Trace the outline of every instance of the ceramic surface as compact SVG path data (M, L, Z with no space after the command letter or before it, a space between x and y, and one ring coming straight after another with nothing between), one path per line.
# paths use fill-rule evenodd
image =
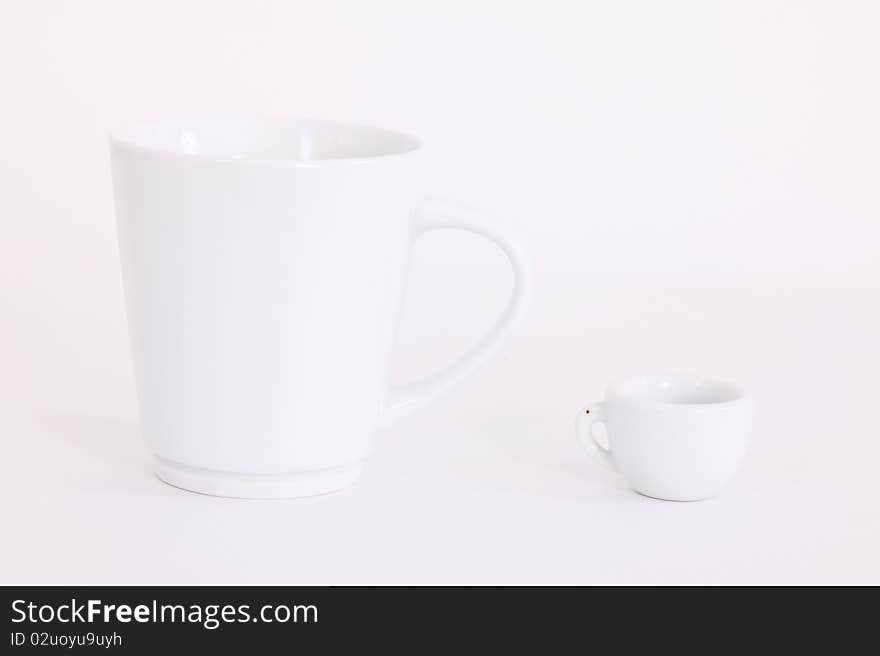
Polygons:
M156 473L170 484L209 494L243 497L305 496L339 489L354 481L371 450L377 429L449 389L492 355L522 311L530 282L525 262L516 242L477 211L418 197L420 145L417 139L394 131L320 121L270 120L174 122L143 126L111 135L111 158L122 265L143 432L156 457ZM425 232L445 228L467 230L494 241L510 257L515 279L513 296L494 328L457 362L427 380L396 388L390 385L390 361L412 243Z
M602 463L621 473L633 489L645 495L666 500L687 501L703 499L716 495L729 483L739 468L746 453L754 411L753 400L735 384L688 376L648 376L616 382L608 386L605 401L588 405L576 416L576 431L580 443ZM595 423L603 423L606 428L608 448L597 442L592 431Z

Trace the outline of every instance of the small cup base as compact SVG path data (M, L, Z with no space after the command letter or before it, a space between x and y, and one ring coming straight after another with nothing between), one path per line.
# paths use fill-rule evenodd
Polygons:
M251 499L279 499L315 496L337 491L353 484L363 470L363 463L323 470L282 474L259 474L216 471L187 466L160 458L154 458L154 472L158 478L169 485L189 491L212 496Z
M698 493L670 492L662 492L658 490L646 490L631 488L635 493L648 498L663 501L686 503L706 500L711 499L721 494L725 488L718 488L710 490L703 490Z

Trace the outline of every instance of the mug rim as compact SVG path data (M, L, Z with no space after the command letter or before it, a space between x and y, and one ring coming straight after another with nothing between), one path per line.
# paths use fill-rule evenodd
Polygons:
M421 150L423 144L419 138L407 132L369 124L328 119L290 116L268 117L204 117L145 121L111 129L107 136L112 148L152 157L193 162L214 163L228 165L266 165L302 167L312 167L383 161L409 155ZM178 148L151 142L150 133L161 130L194 130L198 128L251 129L283 126L289 128L316 128L376 137L392 144L380 152L347 156L302 158L288 157L245 156L232 154L190 153Z
M645 374L615 379L607 384L605 399L606 401L653 405L673 408L694 409L716 408L749 402L751 397L742 385L729 381L691 374L669 373ZM659 386L670 382L687 384L692 387L711 387L718 390L723 390L723 397L717 400L671 400L658 397L637 396L623 391L625 387L640 383Z

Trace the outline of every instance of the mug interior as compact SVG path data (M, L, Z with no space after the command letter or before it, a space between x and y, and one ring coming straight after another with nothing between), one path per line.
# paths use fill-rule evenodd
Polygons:
M738 386L732 383L697 377L672 375L638 377L610 384L606 398L678 405L701 405L727 403L739 400L745 397L745 392Z
M223 160L269 160L307 162L381 157L406 153L417 149L420 145L418 139L402 133L380 128L318 120L265 119L261 120L217 120L161 122L141 125L111 134L111 141L118 145L167 154Z

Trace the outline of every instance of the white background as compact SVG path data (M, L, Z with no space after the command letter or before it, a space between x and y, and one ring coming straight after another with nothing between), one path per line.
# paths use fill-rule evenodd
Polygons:
M880 383L880 190L880 98L878 82L880 8L874 2L478 2L38 1L0 5L0 521L0 583L299 583L880 582ZM430 172L424 191L467 200L507 217L527 234L537 280L532 308L499 357L447 397L384 434L361 482L338 495L276 503L223 500L181 492L154 479L138 432L110 188L106 133L112 127L155 118L204 115L302 115L374 123L416 133L426 141ZM587 401L601 398L606 380L630 373L671 370L731 378L751 388L760 406L753 448L742 475L722 498L693 504L659 503L628 492L620 479L591 465L573 442L571 415ZM403 381L449 362L492 322L509 290L505 257L473 236L434 234L417 246L395 367Z

